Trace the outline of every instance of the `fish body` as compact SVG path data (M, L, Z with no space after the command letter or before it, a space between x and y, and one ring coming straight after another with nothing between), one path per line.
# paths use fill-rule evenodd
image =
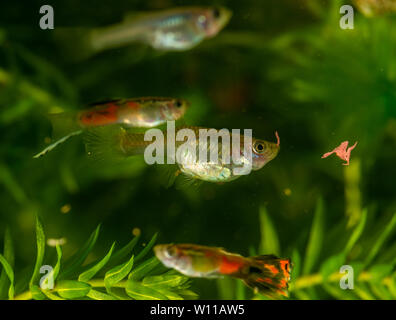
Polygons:
M149 97L148 98L122 99L107 101L94 104L91 108L77 112L72 115L75 125L82 129L92 127L116 124L121 124L128 127L134 127L149 128L158 126L170 120L177 120L183 116L188 106L188 102L182 99ZM63 116L69 117L70 113L61 113L55 115L61 122Z
M182 7L172 9L153 12L133 16L122 23L113 26L96 29L91 32L90 39L90 43L94 51L101 51L109 48L121 46L133 42L138 41L143 42L158 50L187 50L193 47L206 38L214 37L228 22L231 16L231 11L223 7Z
M75 112L64 112L49 115L53 129L53 135L57 140L42 151L34 156L35 159L42 156L73 136L81 134L86 129L110 125L119 124L126 127L145 128L150 128L158 126L170 120L177 120L184 116L189 104L186 100L174 98L146 97L141 98L125 99L119 99L94 103L87 109Z
M154 251L156 256L166 267L174 269L187 276L193 277L212 278L217 278L227 276L243 280L245 284L263 294L271 297L284 296L288 296L288 283L290 279L291 265L290 259L279 258L273 255L267 255L251 257L244 257L238 254L230 253L221 248L203 246L191 244L166 244L154 246Z
M277 156L280 148L279 143L270 142L263 140L252 138L252 144L247 147L252 149L246 151L251 151L251 157L245 154L244 137L242 134L239 138L239 155L232 152L232 134L230 134L230 143L225 143L221 138L217 145L208 142L206 146L200 144L200 134L201 130L207 131L216 129L210 129L198 127L181 127L176 130L176 136L181 129L189 129L193 132L196 139L192 140L185 139L181 141L174 140L176 152L175 163L179 166L180 172L191 178L211 182L228 182L236 179L242 175L236 169L250 168L252 170L259 170L267 163ZM121 128L115 132L89 131L85 139L87 151L89 155L101 155L105 152L111 157L124 158L140 154L144 154L146 149L154 142L145 140L145 134L141 133L131 132ZM162 131L164 137L162 144L165 150L169 144L166 131ZM202 148L206 148L203 153L206 153L206 160L203 162L200 154ZM217 159L212 160L211 155L212 152L217 155ZM182 151L179 151L183 145ZM251 173L249 171L243 174Z

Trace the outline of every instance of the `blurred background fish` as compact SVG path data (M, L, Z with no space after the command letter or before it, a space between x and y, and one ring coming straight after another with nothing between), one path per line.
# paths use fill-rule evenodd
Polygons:
M144 43L157 50L168 51L181 51L188 50L197 45L205 39L214 37L223 29L231 18L232 13L228 8L217 6L210 7L184 7L141 13L134 13L126 15L125 19L121 23L106 27L96 28L90 30L78 29L64 29L59 35L64 41L65 37L69 37L72 43L77 55L84 55L88 56L108 49L120 47L133 43L138 42ZM76 47L76 42L80 45Z

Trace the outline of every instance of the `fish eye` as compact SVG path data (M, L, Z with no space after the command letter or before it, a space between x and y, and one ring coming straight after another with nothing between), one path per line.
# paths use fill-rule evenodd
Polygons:
M169 247L165 250L165 254L167 258L172 258L176 256L177 252L177 250L173 247Z
M183 104L182 101L178 100L176 100L175 105L177 108L181 108Z
M262 154L264 152L265 148L264 144L262 142L258 141L256 143L255 141L254 148L253 146L255 152L259 154Z
M219 18L220 16L220 10L218 8L214 8L213 11L213 15L215 18Z

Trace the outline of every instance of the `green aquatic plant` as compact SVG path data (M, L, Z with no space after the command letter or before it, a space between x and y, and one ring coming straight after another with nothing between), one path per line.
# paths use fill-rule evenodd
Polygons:
M291 299L317 299L321 298L344 299L396 299L396 261L395 256L396 248L389 240L396 230L396 213L370 230L368 225L370 210L362 209L361 217L356 227L349 231L345 231L346 225L342 226L345 232L341 232L340 226L334 230L325 230L325 207L322 199L319 199L316 208L310 232L307 241L304 255L298 247L286 249L293 263L289 290ZM278 243L279 236L264 206L260 210L262 237L258 252L274 252L279 249ZM264 299L262 295L253 295L251 291L247 291L241 283L228 279L220 279L218 283L219 293L222 299ZM353 273L348 273L353 282L351 289L342 289L340 283L347 274L339 269L345 265L352 267ZM351 280L344 280L347 284L351 285ZM271 235L271 242L268 242L268 235ZM256 250L252 249L253 254L257 254Z
M279 250L280 237L265 207L261 207L259 214L260 218L261 241L257 249L251 248L252 255L259 253L282 253L282 255L291 257L292 263L291 281L289 290L291 299L318 299L323 297L337 299L396 299L396 246L390 241L396 232L396 213L370 227L370 223L374 217L373 209L362 208L357 217L357 224L352 229L348 225L348 218L331 229L326 230L326 210L324 200L320 197L317 202L309 235L301 243L302 250L298 244L283 251ZM250 297L254 299L263 299L263 296L249 294L243 286L230 280L226 282L219 280L218 284L220 296L225 299L246 299ZM351 280L346 280L346 273L340 270L342 266L351 266L353 271L349 275ZM353 286L349 289L341 289L340 280ZM352 203L355 199L347 197L347 204L346 208L355 207ZM349 216L348 211L344 215Z
M156 257L146 258L155 243L157 237L156 233L140 253L134 254L134 248L138 242L139 235L135 236L130 242L116 251L114 242L104 257L85 265L84 263L91 252L98 238L100 226L96 228L87 241L74 255L65 261L63 261L62 247L59 243L55 245L57 256L55 260L55 267L45 264L46 239L40 219L36 216L37 255L33 273L30 279L22 279L20 283L15 283L17 276L14 272L14 254L11 236L8 228L5 234L3 254L0 254L0 263L3 268L0 278L0 298L5 298L19 300L33 299L40 300L90 299L95 300L168 300L196 299L197 295L189 289L190 285L189 279L172 271L167 271L160 263Z

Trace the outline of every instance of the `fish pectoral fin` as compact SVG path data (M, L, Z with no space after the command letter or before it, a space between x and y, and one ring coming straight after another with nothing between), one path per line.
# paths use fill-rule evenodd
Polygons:
M192 177L187 175L180 171L180 174L178 174L177 178L175 181L175 188L178 190L182 190L188 188L193 188L198 189L203 183L203 181Z

